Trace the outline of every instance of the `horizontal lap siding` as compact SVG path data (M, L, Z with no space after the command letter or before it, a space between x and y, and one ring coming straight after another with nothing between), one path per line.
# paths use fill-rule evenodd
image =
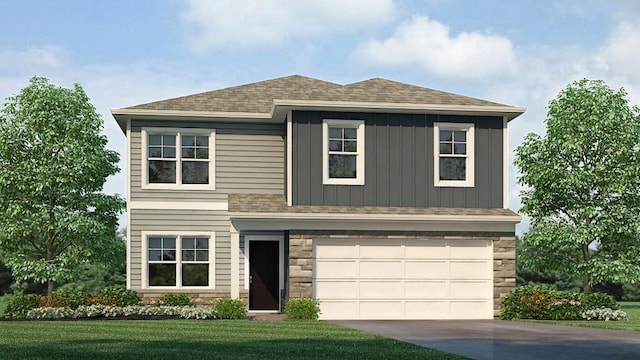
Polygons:
M454 116L407 114L355 113L318 112L300 111L293 114L293 177L292 200L294 205L438 207L489 208L502 208L503 146L502 117ZM365 186L322 185L322 119L354 119L365 120ZM433 122L450 122L473 123L475 127L475 186L471 188L434 187Z
M228 288L230 284L230 250L229 219L227 213L222 211L190 210L145 210L133 209L129 215L131 222L131 285L133 289L139 289L142 285L141 271L142 265L142 231L152 232L157 231L180 235L180 232L192 232L215 233L215 262L216 288Z
M191 231L216 232L216 257L215 261L216 275L216 289L229 289L231 273L230 224L227 211L195 210L180 210L162 209L162 202L227 202L228 194L237 192L282 194L284 190L285 165L284 156L284 124L243 124L196 122L152 121L133 120L131 128L130 167L131 201L158 202L158 209L146 210L132 208L130 212L131 242L131 268L130 275L132 289L140 289L142 280L141 248L142 240L141 235L142 231L168 231L178 234L182 231ZM215 190L186 191L182 190L150 190L141 188L141 172L146 160L142 158L142 147L141 131L143 127L194 128L210 128L216 130L215 149L215 167L216 186ZM240 257L240 280L243 287L244 269L242 248L233 251L234 256Z
M192 202L227 201L227 193L275 193L282 194L284 190L284 124L237 124L225 123L150 121L132 120L130 139L131 143L130 156L131 201L187 201ZM142 189L142 168L145 164L145 159L142 159L142 146L141 131L143 127L192 128L208 128L216 130L215 151L215 167L216 189L193 191Z
M216 135L216 187L218 191L229 193L265 193L282 194L284 190L284 144L283 137L278 134L249 135L239 134L228 134L222 133Z

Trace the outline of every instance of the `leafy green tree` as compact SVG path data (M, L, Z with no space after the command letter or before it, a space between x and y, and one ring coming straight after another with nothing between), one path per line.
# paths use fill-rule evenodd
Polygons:
M120 241L115 244L113 260L107 264L86 263L81 265L81 270L78 275L74 277L73 281L62 284L55 291L70 290L79 290L86 294L90 294L95 293L104 288L117 285L126 286L126 229L123 229L117 233Z
M569 85L550 102L546 123L546 138L530 133L516 150L515 164L520 168L519 184L523 185L521 211L531 218L532 229L522 239L530 254L523 259L525 268L556 270L581 275L582 291L589 292L592 284L602 282L637 281L640 277L640 243L638 231L640 223L640 110L629 105L624 89L615 92L602 81L582 79Z
M11 270L17 282L30 281L47 284L48 293L53 291L54 285L72 279L84 263L110 263L117 252L119 239L116 234L118 215L124 210L124 201L116 195L106 195L101 192L107 177L118 172L118 153L106 149L107 139L100 133L104 125L101 118L80 85L76 84L70 89L54 86L46 78L34 77L26 87L17 94L8 98L0 114L0 249L4 262Z

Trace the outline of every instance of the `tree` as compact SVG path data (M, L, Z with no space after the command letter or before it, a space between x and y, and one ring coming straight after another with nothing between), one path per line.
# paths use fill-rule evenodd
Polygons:
M592 284L603 282L637 281L640 277L640 242L639 238L640 212L640 112L637 107L629 106L625 90L614 91L602 81L584 79L570 84L549 103L546 121L546 139L534 134L528 134L516 151L515 165L520 169L519 184L523 185L521 212L530 217L532 229L523 236L523 244L529 253L524 259L524 268L558 270L580 275L583 291L589 292Z
M73 278L83 263L109 263L117 251L117 220L124 207L124 202L118 195L106 195L101 192L107 177L117 173L119 156L115 151L106 149L107 139L101 132L103 125L102 119L79 84L70 89L54 86L46 78L34 77L27 86L16 95L9 97L0 112L0 217L0 252L5 263L12 271L16 281L32 281L47 284L48 293L52 291L56 282L63 282Z

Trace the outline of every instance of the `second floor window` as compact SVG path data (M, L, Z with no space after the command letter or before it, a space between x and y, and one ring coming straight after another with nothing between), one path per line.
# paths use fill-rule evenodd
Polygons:
M148 187L166 187L177 186L198 188L213 186L213 170L214 165L213 152L214 133L210 131L195 131L180 130L171 132L159 129L147 129L143 131L143 136L146 140L145 150L147 161L145 183Z
M323 125L323 184L348 185L364 185L364 122L360 120L324 120Z
M474 128L473 124L456 123L434 123L434 129L435 159L434 157L435 172L434 185L445 187L474 187Z

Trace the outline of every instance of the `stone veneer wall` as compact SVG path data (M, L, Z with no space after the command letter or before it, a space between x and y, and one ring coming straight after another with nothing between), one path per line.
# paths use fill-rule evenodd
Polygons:
M482 239L493 240L493 264L494 290L493 294L494 304L494 316L498 316L503 299L509 292L515 288L515 238L514 234L494 233L466 233L434 232L383 232L361 231L291 231L289 237L289 276L287 285L289 298L312 296L312 260L313 238L318 237L346 237L344 236L363 238L385 238L392 236L396 239L400 237L408 238L455 239Z
M516 263L515 236L503 236L493 240L493 245L494 263L493 267L494 273L494 317L499 316L501 305L504 299L509 292L515 288L516 284Z

